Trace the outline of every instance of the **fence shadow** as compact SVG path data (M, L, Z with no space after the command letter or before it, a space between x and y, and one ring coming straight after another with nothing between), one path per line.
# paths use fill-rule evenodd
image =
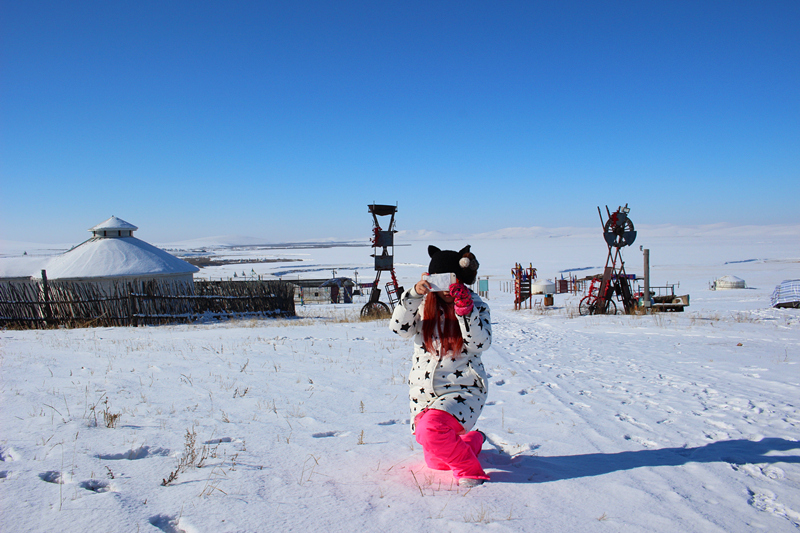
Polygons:
M771 452L800 451L800 442L777 438L765 438L760 441L740 440L720 441L693 448L673 448L651 449L613 453L601 453L567 456L538 456L524 455L510 456L502 451L488 450L481 452L481 458L485 467L500 470L491 472L492 482L523 483L538 483L597 476L614 472L645 467L678 466L690 463L704 463L723 462L735 464L760 463L800 463L800 455L781 456L767 455Z

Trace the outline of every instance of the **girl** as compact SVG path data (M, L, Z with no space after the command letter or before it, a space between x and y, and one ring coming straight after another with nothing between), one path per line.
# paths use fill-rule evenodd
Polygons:
M414 338L413 364L408 383L410 387L411 429L423 448L426 463L431 469L452 470L459 486L476 486L489 479L477 459L485 437L480 431L471 431L480 414L487 395L487 381L480 354L491 345L490 308L464 284L474 284L479 264L468 246L457 252L429 246L428 251L431 260L428 270L430 274L454 273L457 279L446 292L432 292L430 283L423 277L415 286L403 293L391 319L390 329L404 338Z

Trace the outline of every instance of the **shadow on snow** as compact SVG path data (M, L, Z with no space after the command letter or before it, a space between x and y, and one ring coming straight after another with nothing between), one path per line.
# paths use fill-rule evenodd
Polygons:
M602 475L608 473L645 467L678 466L690 463L704 463L723 462L733 464L772 463L800 463L800 455L789 456L769 455L769 453L800 449L800 442L777 438L766 438L760 441L740 440L720 441L693 448L682 447L678 448L649 449L614 453L598 453L581 455L548 457L524 455L510 456L502 452L486 449L481 455L487 467L500 470L491 472L491 482L526 483L540 483Z

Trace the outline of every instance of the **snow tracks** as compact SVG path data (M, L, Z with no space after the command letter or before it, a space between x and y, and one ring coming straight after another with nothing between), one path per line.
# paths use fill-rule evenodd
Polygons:
M743 526L800 528L800 471L797 467L800 456L800 364L796 364L800 335L770 325L717 321L711 325L688 317L618 316L568 318L539 315L526 311L495 313L493 348L484 358L492 387L480 426L487 431L493 448L486 457L499 470L491 475L494 481L564 485L567 480L598 488L586 498L601 510L603 500L615 501L614 508L645 515L652 523L685 523L690 531L747 529Z

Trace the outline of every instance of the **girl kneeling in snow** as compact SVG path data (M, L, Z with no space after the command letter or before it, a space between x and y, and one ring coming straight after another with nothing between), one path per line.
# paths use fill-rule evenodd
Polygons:
M491 345L490 309L479 297L464 285L475 283L478 262L468 246L457 252L429 246L428 251L431 258L428 273L433 274L454 273L457 279L446 292L433 292L425 276L410 289L403 293L391 319L390 329L404 338L414 338L413 366L409 378L412 431L423 448L426 463L431 469L452 470L460 486L476 486L489 479L477 459L485 437L480 431L471 431L481 412L487 396L487 380L480 354Z

